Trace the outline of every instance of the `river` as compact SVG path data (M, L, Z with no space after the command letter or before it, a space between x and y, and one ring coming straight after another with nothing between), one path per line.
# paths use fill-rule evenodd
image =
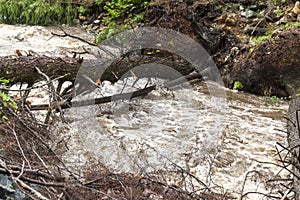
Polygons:
M168 184L183 187L185 183L188 190L194 190L193 186L203 188L200 182L220 193L224 193L237 197L248 192L259 192L267 194L275 194L278 184L267 183L268 179L285 178L287 173L271 163L279 164L276 148L282 149L275 143L286 145L285 122L283 117L287 115L288 103L283 101L272 102L270 98L229 90L213 82L199 82L176 87L171 90L160 88L143 97L137 98L130 101L119 101L103 105L72 109L66 111L65 115L68 123L64 124L59 123L51 130L53 134L53 143L58 145L58 141L64 141L65 147L57 151L61 154L68 167L79 170L99 162L115 172L130 172L145 176L156 173ZM1 55L12 55L17 50L31 51L52 56L72 56L71 50L79 52L90 46L75 39L55 37L50 32L60 31L58 27L22 26L12 26L0 24ZM108 82L104 82L96 94L106 96L131 89L135 78L129 78L125 85L125 80L117 82L113 85ZM70 33L90 40L94 40L94 35L89 34L81 28L62 27ZM33 92L30 97L33 104L47 101L46 97ZM247 199L268 199L262 195L248 194ZM148 80L142 78L134 87L143 88ZM211 88L215 91L222 91L224 95L210 94ZM184 172L189 175L182 181ZM222 102L222 106L217 106L217 102ZM94 56L84 56L88 59Z

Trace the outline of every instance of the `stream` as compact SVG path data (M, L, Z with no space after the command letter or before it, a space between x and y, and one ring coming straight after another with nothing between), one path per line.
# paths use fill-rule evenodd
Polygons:
M53 142L64 141L64 147L56 147L69 167L79 170L94 163L102 163L108 168L116 172L129 172L146 176L150 174L159 174L168 184L182 186L182 169L198 179L190 178L187 188L191 190L195 187L201 187L200 180L207 186L221 192L237 197L248 192L276 193L276 185L266 184L266 180L277 178L286 178L287 173L271 163L279 164L276 148L282 149L276 143L286 145L285 122L283 117L287 115L288 103L283 101L272 102L270 98L229 90L218 84L210 81L202 82L186 83L168 90L160 88L143 97L136 98L129 101L118 101L111 103L70 109L64 114L68 123L64 124L59 123L51 129L53 136ZM51 27L7 25L0 24L0 32L0 52L1 56L14 54L15 50L32 51L42 55L57 56L72 56L72 51L79 52L91 47L82 42L71 38L52 37L51 32L59 31L59 27ZM95 95L104 96L130 91L135 80L133 77L113 84L103 81L101 88L94 91ZM88 34L84 29L73 27L63 27L68 33L79 36L92 41L95 35ZM32 92L30 97L32 104L47 103L47 98L39 92ZM135 84L135 88L143 88L147 83L148 79L141 79ZM266 197L256 194L246 196L250 199L267 199ZM226 95L210 94L211 87L216 91L221 91ZM93 55L84 55L85 58L92 59ZM223 102L222 106L217 106L216 102Z

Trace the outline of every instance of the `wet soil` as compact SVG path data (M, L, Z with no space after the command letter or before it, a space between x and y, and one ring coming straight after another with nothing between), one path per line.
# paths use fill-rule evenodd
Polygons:
M244 86L242 90L256 94L262 95L284 97L290 96L299 85L299 76L298 72L300 68L299 35L299 29L287 30L286 24L298 22L297 15L293 10L295 1L275 2L243 0L235 1L185 1L181 2L175 1L156 1L150 8L147 17L149 20L148 26L155 26L173 29L188 35L202 45L209 53L213 57L215 62L221 73L224 83L227 87L232 88L236 81L241 82ZM262 44L253 44L253 40L260 36L269 36Z

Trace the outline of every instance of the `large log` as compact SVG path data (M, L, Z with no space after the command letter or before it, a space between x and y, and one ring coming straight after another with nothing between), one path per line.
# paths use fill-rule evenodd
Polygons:
M194 70L193 66L183 59L178 56L169 56L168 59L155 57L134 55L129 55L118 59L113 62L110 62L105 59L84 60L82 65L82 59L41 56L10 56L0 57L0 77L7 79L9 79L11 84L18 83L16 82L32 84L45 79L37 71L34 67L38 67L41 71L52 79L63 76L63 81L74 81L80 68L82 68L82 72L86 73L90 78L96 81L97 79L106 80L113 82L115 82L127 73L132 69L140 65L152 63L157 64L166 65L183 75L186 75L190 73ZM140 77L162 77L160 78L168 77L168 78L172 77L167 70L166 73L159 73L154 70L150 71L146 67L145 70L140 70L137 72Z
M89 81L85 82L77 75L84 75L95 83L99 79L102 81L107 80L113 83L124 77L135 75L139 78L146 77L157 77L172 80L189 74L196 69L184 59L179 56L171 54L167 52L161 52L161 55L151 55L153 56L142 55L141 52L134 52L122 56L113 60L106 58L85 60L72 58L66 58L42 56L10 56L0 57L0 77L10 80L10 84L21 83L27 83L30 85L46 79L40 74L42 73L46 75L51 79L62 77L60 80L61 82L78 80L80 84L91 84ZM212 62L209 59L208 62Z
M81 59L69 58L49 57L45 56L7 56L3 57L0 57L0 77L10 80L10 85L18 82L32 84L45 79L37 71L35 67L37 67L44 73L52 79L65 75L62 80L70 80L70 81L74 80L79 69L81 65Z

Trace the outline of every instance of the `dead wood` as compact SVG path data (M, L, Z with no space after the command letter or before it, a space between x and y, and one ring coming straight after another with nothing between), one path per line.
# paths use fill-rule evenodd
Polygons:
M35 83L44 79L36 70L36 67L40 69L41 71L52 79L59 77L63 75L68 74L61 79L64 81L71 81L75 79L77 72L81 65L81 60L74 58L65 58L42 56L6 56L4 57L0 57L0 77L10 80L10 84L19 83L17 82L23 83L27 83L31 85Z
M115 95L98 98L86 100L78 101L63 101L65 100L53 102L52 105L47 104L31 105L29 109L33 111L36 110L42 110L55 109L59 108L64 109L74 107L80 107L84 106L102 104L114 101L123 100L130 100L130 99L146 95L157 88L160 87L170 88L188 81L196 80L194 79L202 80L202 75L199 73L195 73L193 74L187 75L171 81L166 81L163 86L153 85L149 86L139 90L133 92L117 94Z

